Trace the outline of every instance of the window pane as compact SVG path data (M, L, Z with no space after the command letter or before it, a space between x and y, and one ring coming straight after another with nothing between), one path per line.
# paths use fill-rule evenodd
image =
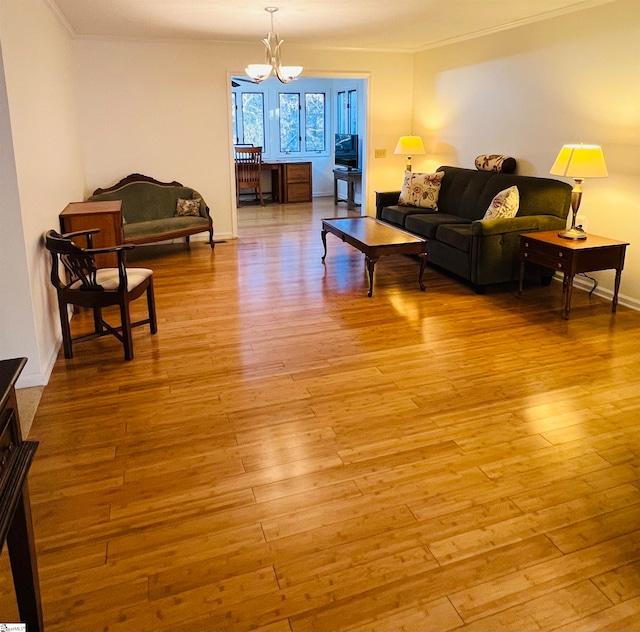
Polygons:
M237 101L236 94L232 92L232 124L233 144L238 144L238 136L237 115Z
M345 116L346 108L346 95L344 91L342 91L337 93L337 120L336 125L337 133L347 133L346 120Z
M325 147L325 97L324 93L305 93L305 147L306 151L324 151Z
M279 93L279 103L280 115L279 119L280 135L280 148L281 152L300 152L300 94L295 94Z
M354 89L349 92L349 102L348 106L349 110L349 134L357 134L357 93Z
M263 94L259 93L242 93L242 133L242 143L250 143L256 146L264 147L264 107Z

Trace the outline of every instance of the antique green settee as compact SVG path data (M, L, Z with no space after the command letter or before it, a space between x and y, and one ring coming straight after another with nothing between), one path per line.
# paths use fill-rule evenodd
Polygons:
M437 210L398 205L400 192L376 192L376 218L428 239L427 258L429 263L448 271L470 282L478 292L483 292L487 285L516 280L519 274L519 254L520 234L525 232L564 229L570 208L571 186L557 180L445 166L441 166L435 172L444 172L437 200ZM519 192L519 210L514 218L482 219L496 194L516 185ZM540 272L544 280L551 280L554 271L543 268Z
M87 201L104 201L121 200L123 221L124 242L128 244L144 244L184 237L188 244L191 235L208 231L210 247L214 249L213 232L213 225L209 209L202 197L198 192L177 182L163 183L143 174L131 174L109 188L96 190Z

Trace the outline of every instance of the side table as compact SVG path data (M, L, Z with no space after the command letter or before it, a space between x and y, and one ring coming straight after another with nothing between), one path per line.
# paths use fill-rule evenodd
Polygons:
M124 244L123 222L121 212L121 199L112 201L92 202L77 202L69 203L59 215L60 224L62 233L68 233L96 229L100 230L99 234L94 235L93 244L95 248L105 248ZM117 267L118 263L117 253L96 255L97 266L102 267Z
M612 304L612 312L616 312L621 275L623 269L627 243L589 234L585 240L570 240L559 237L557 231L544 231L540 232L522 234L520 244L520 267L518 296L521 296L526 262L532 263L563 273L563 291L565 295L564 318L569 318L574 276L579 273L609 269L615 269L615 283Z
M347 210L354 210L358 205L354 202L355 192L355 183L361 181L362 171L353 169L350 170L337 168L333 169L334 179L334 203L336 206L340 202L347 202ZM338 197L338 180L344 180L347 184L347 200Z

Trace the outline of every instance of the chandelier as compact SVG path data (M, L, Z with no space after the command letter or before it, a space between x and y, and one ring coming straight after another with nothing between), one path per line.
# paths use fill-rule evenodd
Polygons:
M303 70L303 66L282 66L281 61L281 52L280 48L283 42L274 31L274 13L278 11L278 7L266 7L265 11L269 13L271 17L271 29L266 38L262 40L266 48L266 64L250 64L246 67L245 72L254 82L259 83L263 81L273 72L280 82L284 83L288 83L296 79Z

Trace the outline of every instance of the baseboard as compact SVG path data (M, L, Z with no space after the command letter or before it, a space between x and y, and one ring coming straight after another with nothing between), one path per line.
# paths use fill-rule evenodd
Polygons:
M56 362L60 348L62 344L62 339L58 338L55 342L47 359L44 366L41 371L30 373L26 373L23 371L16 382L16 389L27 388L39 386L46 386L48 383ZM29 367L28 363L25 368Z

